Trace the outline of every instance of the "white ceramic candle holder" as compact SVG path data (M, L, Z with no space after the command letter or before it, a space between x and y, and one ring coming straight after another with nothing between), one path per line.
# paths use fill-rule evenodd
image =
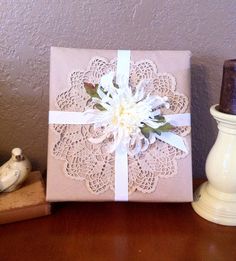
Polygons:
M220 112L218 109L218 105L214 105L210 109L211 114L217 122L219 131L216 141L211 150L207 158L206 165L206 173L208 181L202 184L196 191L194 195L194 201L192 206L196 213L202 217L212 222L223 225L236 226L236 115L232 115Z

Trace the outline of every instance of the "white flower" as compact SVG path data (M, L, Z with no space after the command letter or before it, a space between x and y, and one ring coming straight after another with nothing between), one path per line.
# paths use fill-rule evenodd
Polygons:
M113 71L110 72L102 76L99 84L100 89L102 86L103 90L104 90L110 93L111 92L113 92L114 88L115 88L113 82L113 81L115 74Z
M103 128L103 133L100 137L90 138L89 140L94 143L100 143L108 138L112 140L110 148L110 152L113 152L119 145L126 146L130 154L136 154L147 149L149 144L154 142L151 134L150 140L143 135L140 128L145 124L153 128L158 128L166 123L156 121L155 117L161 114L160 108L164 107L168 108L169 105L167 97L145 95L144 89L147 83L147 80L142 80L138 85L134 94L133 94L131 89L126 82L119 79L119 88L116 88L113 83L114 73L110 72L102 77L97 92L101 99L93 98L93 102L100 104L105 109L104 111L94 110L85 111L96 121L94 127Z

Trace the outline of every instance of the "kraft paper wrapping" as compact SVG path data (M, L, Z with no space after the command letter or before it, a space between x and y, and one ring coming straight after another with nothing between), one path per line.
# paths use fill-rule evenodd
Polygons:
M47 180L47 201L114 201L114 190L108 189L104 192L97 194L92 193L85 184L85 180L74 179L65 175L66 161L53 155L52 151L58 141L58 135L50 124L48 135L48 157ZM81 71L85 73L88 69L88 65L94 57L101 57L107 59L108 62L116 59L117 55L117 50L107 50L75 49L52 47L51 52L50 77L50 93L49 110L54 111L59 110L57 103L57 96L70 89L70 77L73 72ZM189 153L182 158L176 160L177 174L164 177L159 177L154 191L150 193L145 193L136 190L129 195L129 201L154 202L183 202L192 201L192 175L191 152L191 134L187 134L184 138L188 148ZM158 73L169 73L173 75L176 81L176 91L188 97L188 106L185 112L190 112L190 61L191 53L188 51L131 51L131 61L134 63L147 60L153 62L157 69ZM86 169L80 166L80 173L85 173ZM106 66L101 65L103 70ZM93 153L91 149L91 158ZM150 153L148 150L144 153Z

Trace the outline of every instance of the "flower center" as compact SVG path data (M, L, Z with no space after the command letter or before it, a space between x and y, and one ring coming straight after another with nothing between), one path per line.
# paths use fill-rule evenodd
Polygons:
M130 101L124 101L120 102L116 108L115 107L114 114L112 120L112 124L115 125L120 128L123 128L128 135L129 135L140 130L139 128L141 124L142 121L149 116L150 112L149 107L148 109L146 105L141 102L137 103L135 102L131 99Z

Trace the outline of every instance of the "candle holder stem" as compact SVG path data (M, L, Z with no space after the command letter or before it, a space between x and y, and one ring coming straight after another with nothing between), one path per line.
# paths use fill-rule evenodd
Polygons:
M192 206L196 213L207 220L218 224L232 226L236 226L236 115L232 115L220 112L218 109L218 105L214 105L209 109L211 114L217 122L219 131L216 141L211 150L207 158L206 165L206 172L208 180L199 187L194 194L194 201Z

